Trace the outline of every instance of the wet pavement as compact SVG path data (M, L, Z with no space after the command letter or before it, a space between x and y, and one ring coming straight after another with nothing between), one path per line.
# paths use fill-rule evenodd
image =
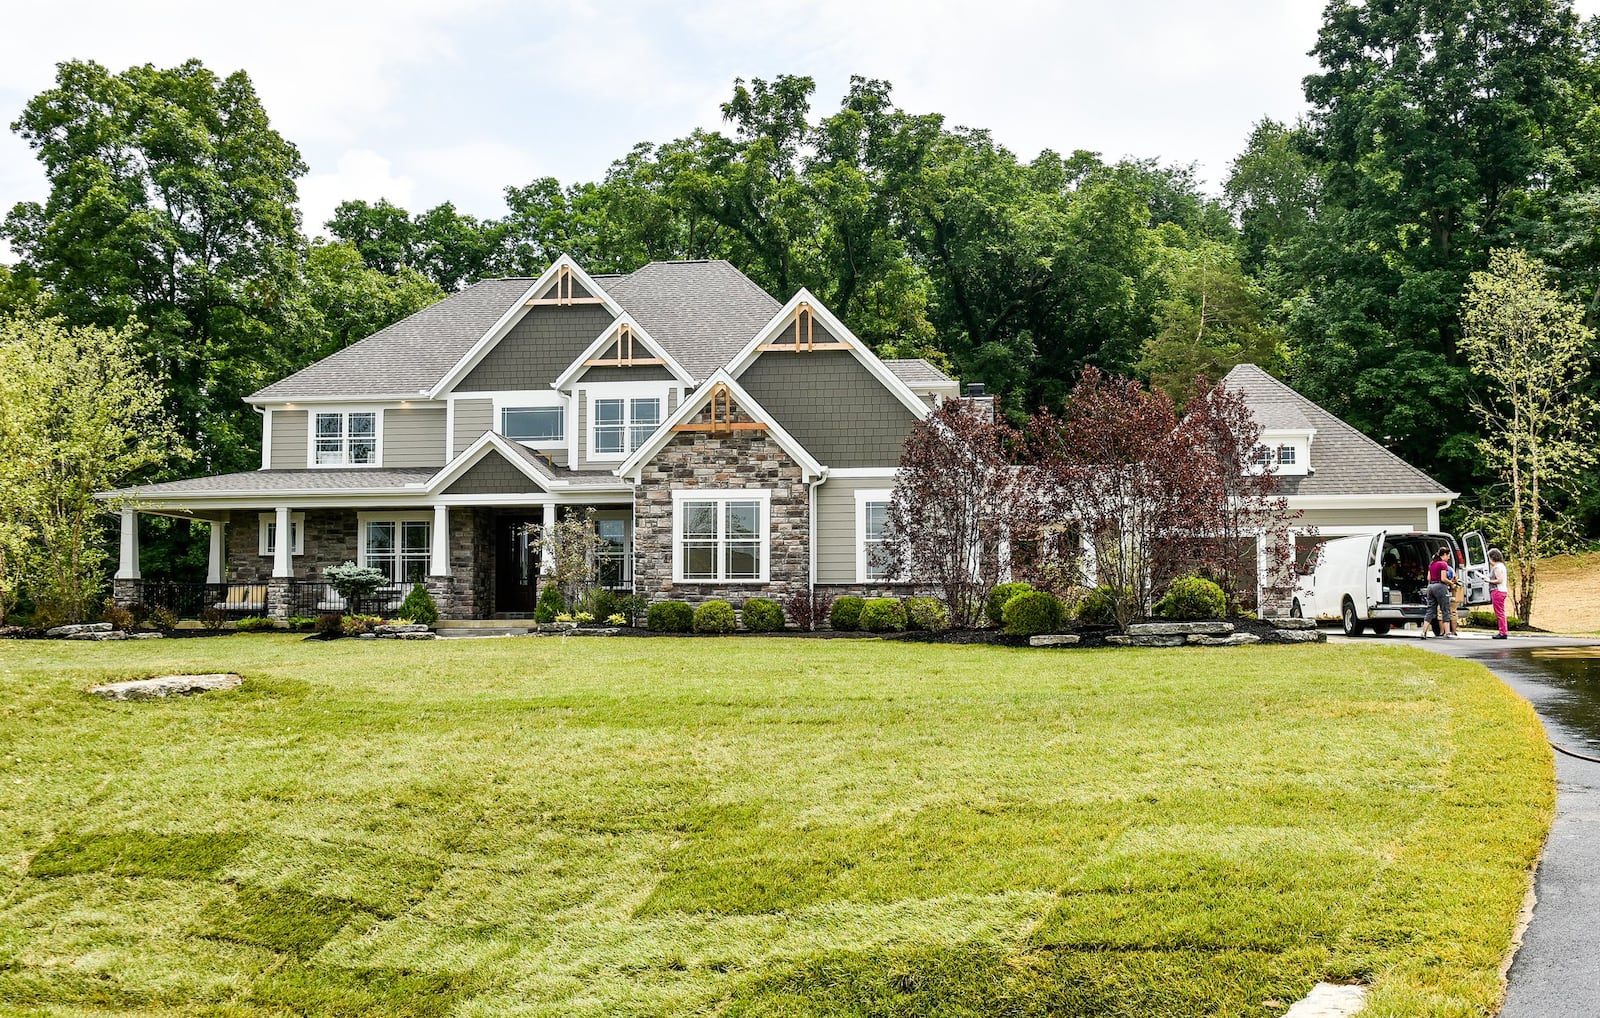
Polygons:
M1557 814L1536 875L1534 912L1510 971L1507 997L1500 1018L1591 1018L1600 1014L1600 640L1516 636L1503 642L1470 633L1456 640L1427 639L1395 633L1383 642L1413 641L1429 650L1482 663L1534 706L1556 751Z

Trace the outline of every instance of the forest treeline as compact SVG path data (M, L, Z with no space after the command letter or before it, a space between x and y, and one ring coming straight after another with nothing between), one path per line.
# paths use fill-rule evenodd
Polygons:
M592 271L628 271L653 259L728 258L780 300L807 286L885 356L927 356L966 381L984 381L1013 418L1061 401L1085 366L1140 377L1175 395L1243 360L1261 364L1466 496L1463 513L1496 509L1496 475L1480 461L1481 426L1467 408L1481 393L1460 349L1462 292L1496 248L1520 248L1542 260L1563 296L1600 315L1600 23L1580 21L1568 0L1334 0L1326 6L1299 123L1257 122L1216 194L1208 193L1189 164L1161 158L1111 160L1069 146L1021 159L985 131L898 107L889 82L856 77L834 110L819 110L813 80L797 74L735 82L720 129L635 145L596 182L508 182L504 217L474 218L447 204L411 211L386 202L346 201L327 224L301 224L294 203L306 167L295 146L274 129L244 71L221 78L197 62L114 72L90 62L62 63L55 86L30 100L13 127L34 149L51 184L47 200L13 207L2 232L21 260L0 273L0 309L39 299L70 322L110 327L139 323L138 349L168 385L196 474L256 466L260 424L241 396L483 276L538 273L563 251ZM1558 505L1575 537L1600 530L1600 478L1590 469Z

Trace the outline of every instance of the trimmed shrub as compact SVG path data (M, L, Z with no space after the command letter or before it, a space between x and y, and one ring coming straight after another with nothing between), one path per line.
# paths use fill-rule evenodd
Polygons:
M1106 586L1100 586L1086 593L1078 603L1076 609L1076 618L1081 624L1097 626L1116 625L1116 603L1113 588Z
M870 599L865 602L859 617L859 624L862 629L874 633L904 631L907 624L906 609L899 599L883 597Z
M835 598L829 610L829 624L834 630L847 632L858 631L860 624L860 617L866 602L864 598L852 594Z
M1467 624L1474 628L1497 629L1497 622L1493 611L1469 610L1467 617ZM1519 630L1525 628L1524 624L1518 616L1507 612L1507 628L1513 630Z
M1154 615L1173 620L1204 620L1221 619L1226 615L1228 604L1227 596L1218 584L1206 578L1192 575L1174 579L1154 607Z
M341 623L341 630L344 636L358 636L372 632L377 625L382 624L383 620L380 616L356 614L344 616Z
M693 630L697 633L726 633L734 631L736 627L736 617L734 607L726 601L714 599L704 602L694 610L692 620Z
M686 602L675 600L653 602L647 610L647 628L655 632L680 633L688 632L692 629L694 618L694 611Z
M766 598L751 598L744 603L742 611L742 622L745 628L753 632L770 632L780 630L784 627L785 618L783 609L777 602Z
M540 594L537 601L534 616L536 623L547 624L556 621L556 617L565 612L566 606L559 588L556 584L547 582Z
M290 629L296 631L303 631L313 629L317 621L315 617L301 616L292 616L285 621Z
M932 597L911 597L905 601L908 629L935 632L941 632L949 627L949 613L942 602Z
M315 628L317 633L323 635L342 635L343 629L343 619L341 614L337 612L329 612L321 615L316 619Z
M253 632L266 631L274 629L275 625L272 619L264 616L253 616L240 619L235 624L235 631L248 633Z
M595 587L590 590L581 601L578 607L581 611L586 612L597 618L604 618L618 611L617 603L619 599L618 595L601 587Z
M617 598L614 610L616 614L623 616L624 622L618 624L637 625L646 617L649 606L648 599L642 595L630 594Z
M114 630L126 630L131 628L134 622L133 613L130 609L117 604L114 600L107 599L101 611L101 620L110 624Z
M1060 629L1066 617L1066 611L1059 599L1045 591L1027 590L1014 595L1003 607L1002 614L1006 634L1021 636L1031 636L1054 632Z
M1004 624L1003 611L1005 604L1013 597L1020 593L1031 591L1034 589L1031 583L1018 581L998 584L990 591L986 603L986 615L993 626L1000 626Z
M149 611L146 621L153 628L159 631L170 631L177 627L179 620L177 614L170 608L163 606L158 606Z
M399 608L397 614L399 618L409 620L414 623L432 627L438 622L438 610L435 602L422 583L415 583Z

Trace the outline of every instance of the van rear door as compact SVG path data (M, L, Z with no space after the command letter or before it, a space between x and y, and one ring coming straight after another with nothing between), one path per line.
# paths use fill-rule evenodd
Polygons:
M1486 542L1481 532L1474 531L1463 535L1461 539L1465 563L1466 604L1472 606L1489 604L1491 600L1488 576L1489 570Z
M1364 612L1370 612L1382 599L1382 558L1387 537L1387 531L1381 531L1373 536L1368 551L1366 567L1364 571L1364 589L1366 605L1362 606Z

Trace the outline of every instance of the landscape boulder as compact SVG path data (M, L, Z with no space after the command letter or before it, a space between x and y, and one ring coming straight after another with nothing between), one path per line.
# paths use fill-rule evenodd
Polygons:
M1126 635L1135 637L1205 635L1224 635L1233 633L1235 627L1231 623L1219 621L1171 621L1161 622L1134 623L1127 626Z
M1183 646L1186 641L1186 636L1182 634L1137 635L1129 634L1113 634L1105 638L1108 644L1119 646L1148 647L1176 647Z
M1277 643L1301 643L1326 642L1326 634L1314 629L1288 629L1274 631L1268 638L1268 642Z
M1036 647L1074 646L1080 643L1080 636L1075 634L1049 634L1029 637L1029 646Z
M110 633L113 628L110 622L95 622L91 623L66 624L47 629L44 635L49 638L70 638L89 633Z
M1187 642L1191 645L1221 647L1241 646L1261 643L1261 637L1248 633L1235 633L1225 636L1213 636L1201 634L1192 634L1187 637Z
M242 684L242 676L235 673L209 673L189 675L165 675L146 679L102 684L90 688L89 693L113 700L125 700L185 695L237 688Z
M1276 629L1289 631L1300 630L1314 630L1318 627L1314 619L1283 617L1275 617L1263 620Z

